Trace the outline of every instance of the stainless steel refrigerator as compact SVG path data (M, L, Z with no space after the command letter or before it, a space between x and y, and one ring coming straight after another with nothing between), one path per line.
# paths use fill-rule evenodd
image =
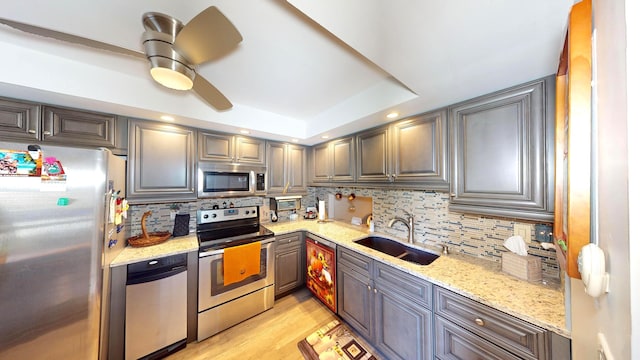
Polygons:
M0 191L0 359L105 359L107 340L108 322L100 319L108 319L110 278L109 264L125 246L124 223L116 224L121 219L122 201L125 191L125 160L113 155L106 149L82 149L41 145L42 158L48 166L54 166L58 172L48 179L41 176L15 176L16 168L9 164L22 151L27 151L27 144L0 142L0 152L6 159L0 165Z

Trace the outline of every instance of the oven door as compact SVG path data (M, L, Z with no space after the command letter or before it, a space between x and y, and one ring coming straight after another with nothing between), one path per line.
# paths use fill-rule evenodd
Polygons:
M274 245L274 238L270 238L261 241L260 267L260 273L249 277L241 281L224 286L224 279L223 265L224 257L224 249L220 249L199 253L198 304L198 312L203 311L252 292L274 284L274 271L275 255L273 247Z

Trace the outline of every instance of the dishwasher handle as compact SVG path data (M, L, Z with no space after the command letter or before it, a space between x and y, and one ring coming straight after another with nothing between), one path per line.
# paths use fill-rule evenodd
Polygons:
M177 266L171 269L159 272L152 272L144 274L133 274L128 276L127 279L126 285L132 285L150 282L159 280L173 276L187 270L187 265Z

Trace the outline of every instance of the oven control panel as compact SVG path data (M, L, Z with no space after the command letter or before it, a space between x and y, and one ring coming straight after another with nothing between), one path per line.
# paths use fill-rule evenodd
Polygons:
M197 224L201 224L245 219L258 218L259 216L259 206L250 206L248 207L243 207L222 209L200 210L197 211Z

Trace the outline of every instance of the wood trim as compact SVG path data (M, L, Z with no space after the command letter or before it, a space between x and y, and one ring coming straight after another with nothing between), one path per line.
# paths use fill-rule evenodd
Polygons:
M559 246L558 241L561 240L566 243L566 195L565 191L566 185L566 171L567 141L566 137L567 133L567 74L556 76L556 105L555 142L555 198L553 235L557 258L561 270L567 272L566 259L566 251ZM566 51L562 54L566 56Z
M569 28L568 53L569 57L568 74L568 108L567 113L568 119L567 142L568 147L567 212L567 272L570 277L580 278L577 266L577 260L579 252L584 245L590 242L591 147L591 52L592 14L591 0L583 0L572 7L569 20Z

